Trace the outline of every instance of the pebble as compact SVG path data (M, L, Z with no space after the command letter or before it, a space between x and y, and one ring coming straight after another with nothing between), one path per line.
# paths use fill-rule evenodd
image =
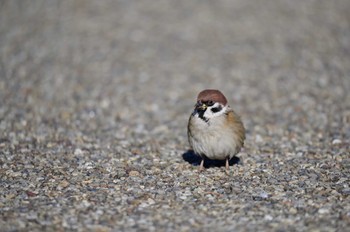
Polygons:
M269 221L273 220L273 217L270 215L265 215L264 218L264 220Z
M129 176L138 176L141 174L137 171L134 170L129 172Z
M342 144L342 140L338 139L334 139L332 142L333 146L334 145Z
M318 211L319 214L325 214L329 213L329 209L325 208L320 208Z
M82 155L83 153L84 152L80 149L79 148L75 149L74 154L75 155Z

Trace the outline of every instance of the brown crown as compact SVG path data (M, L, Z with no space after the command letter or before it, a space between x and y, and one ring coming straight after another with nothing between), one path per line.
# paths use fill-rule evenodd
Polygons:
M207 89L202 91L198 94L197 101L208 102L206 101L211 101L218 102L224 105L228 104L227 103L227 100L225 96L218 90L211 89Z

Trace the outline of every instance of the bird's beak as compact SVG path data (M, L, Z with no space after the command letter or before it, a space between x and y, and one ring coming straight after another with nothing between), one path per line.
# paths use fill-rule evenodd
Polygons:
M195 105L196 110L201 111L206 110L207 106L206 104L199 102Z

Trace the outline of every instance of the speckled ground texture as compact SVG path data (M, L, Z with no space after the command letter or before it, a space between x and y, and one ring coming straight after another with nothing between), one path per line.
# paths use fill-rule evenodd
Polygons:
M0 1L0 231L64 231L68 230L89 231L344 231L350 227L350 95L350 0L266 1L224 0L210 1L125 1L8 1ZM230 104L243 119L248 134L244 150L238 154L239 163L230 166L230 175L226 175L223 167L214 163L203 172L198 174L198 160L189 149L187 138L187 122L199 91L206 88L216 88L225 93Z

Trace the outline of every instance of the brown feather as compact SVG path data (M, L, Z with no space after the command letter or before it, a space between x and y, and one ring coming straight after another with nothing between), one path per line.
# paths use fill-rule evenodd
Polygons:
M224 105L228 104L227 103L227 100L225 96L218 90L211 89L207 89L200 92L197 98L197 101L208 102L206 101L211 101L218 102Z
M232 110L228 112L227 116L227 120L229 121L228 125L232 125L232 128L234 132L235 135L236 133L236 138L234 139L238 140L238 142L239 148L237 152L244 146L245 134L245 129L243 124L239 116Z

